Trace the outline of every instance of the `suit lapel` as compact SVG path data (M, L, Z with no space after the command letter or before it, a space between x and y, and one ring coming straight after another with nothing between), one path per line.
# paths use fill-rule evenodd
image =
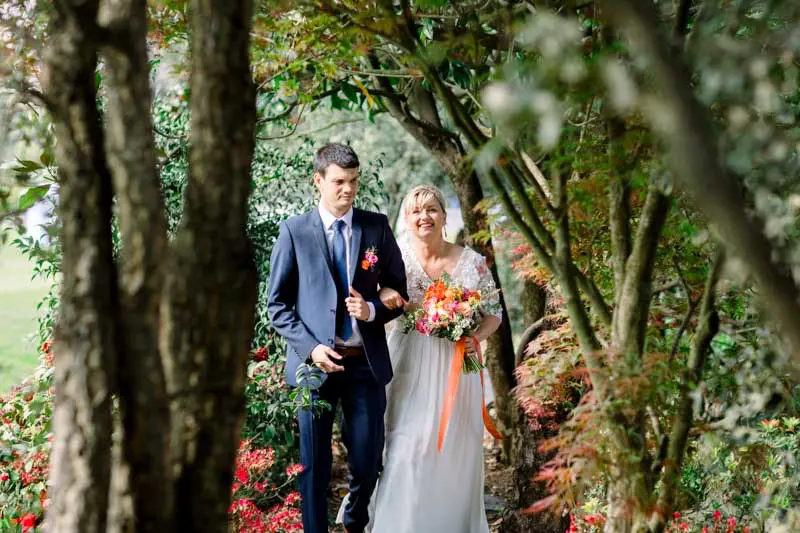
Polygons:
M316 208L311 215L313 228L312 232L328 267L329 272L333 277L333 268L330 251L327 244L327 240L321 218L318 210Z
M361 259L359 255L362 234L362 230L360 220L359 211L354 209L352 221L352 230L350 248L349 282L352 284L358 263L360 263Z

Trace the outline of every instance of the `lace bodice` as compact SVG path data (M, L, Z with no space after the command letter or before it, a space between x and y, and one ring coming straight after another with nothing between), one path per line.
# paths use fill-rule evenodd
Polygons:
M484 257L469 247L465 247L450 276L465 288L479 291L483 297L484 309L490 314L502 320L502 310L500 304L499 295L490 270ZM405 265L409 297L410 301L418 303L422 301L426 288L433 282L422 268L413 250L408 242L401 242L400 247Z

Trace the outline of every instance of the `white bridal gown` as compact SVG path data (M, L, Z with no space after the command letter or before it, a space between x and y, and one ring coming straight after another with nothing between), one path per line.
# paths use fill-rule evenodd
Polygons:
M398 324L389 336L388 345L394 372L393 380L387 387L386 436L383 470L370 506L371 525L368 531L375 533L489 533L484 504L484 486L482 396L479 373L461 374L455 401L441 452L437 448L439 424L451 361L455 344L449 341L422 335L416 332L402 333ZM481 291L493 308L498 308L498 300L492 276L484 258L470 248L466 248L450 275L465 288ZM406 268L410 301L420 303L426 288L431 282L408 244L400 244Z

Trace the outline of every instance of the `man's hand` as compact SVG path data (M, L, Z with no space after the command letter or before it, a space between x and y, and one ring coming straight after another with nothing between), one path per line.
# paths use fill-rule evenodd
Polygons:
M379 293L379 297L381 301L386 308L391 310L407 306L408 302L404 300L402 296L395 290L388 287L382 287Z
M370 309L367 303L360 294L352 287L350 287L350 296L345 299L347 310L350 316L362 321L368 321L370 314Z
M323 372L328 373L343 371L345 368L335 363L342 360L342 356L328 346L322 344L318 344L311 353L311 358L315 366L321 369Z

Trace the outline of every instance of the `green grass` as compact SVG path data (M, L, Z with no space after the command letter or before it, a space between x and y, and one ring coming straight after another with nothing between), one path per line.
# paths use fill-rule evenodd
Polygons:
M37 363L38 354L37 311L36 306L49 289L47 283L39 279L31 280L33 265L15 246L8 245L0 247L0 393L9 390L11 386L19 382L33 371Z

